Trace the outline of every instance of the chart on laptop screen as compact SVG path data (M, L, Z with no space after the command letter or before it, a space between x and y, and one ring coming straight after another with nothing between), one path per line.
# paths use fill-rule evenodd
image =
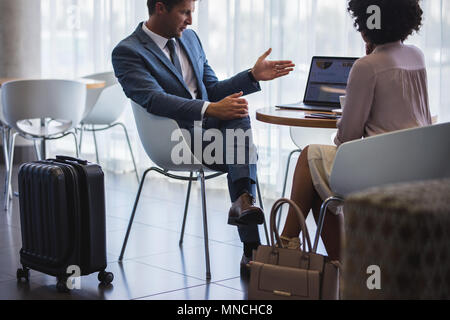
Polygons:
M308 85L305 97L305 101L339 103L339 96L345 95L345 91L349 74L355 60L332 58L326 59L318 58L313 61L310 73Z

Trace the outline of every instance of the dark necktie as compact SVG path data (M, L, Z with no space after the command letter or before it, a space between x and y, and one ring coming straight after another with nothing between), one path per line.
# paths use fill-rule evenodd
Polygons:
M179 72L181 76L183 75L182 72L182 70L179 58L176 52L175 44L175 40L171 39L167 41L167 46L170 52L170 55L172 62L176 68Z

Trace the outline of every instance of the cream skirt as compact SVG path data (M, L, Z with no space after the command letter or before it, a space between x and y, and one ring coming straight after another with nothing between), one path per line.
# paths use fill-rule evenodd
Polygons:
M333 195L329 183L332 169L337 150L337 147L332 145L310 145L308 151L308 162L313 183L316 190L322 200L325 200ZM335 213L340 213L342 209L341 206L337 207L332 204L328 208Z

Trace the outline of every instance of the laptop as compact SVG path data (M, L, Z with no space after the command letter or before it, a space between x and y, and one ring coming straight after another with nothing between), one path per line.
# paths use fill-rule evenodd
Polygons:
M314 56L312 60L303 102L288 104L281 104L276 106L277 108L306 110L327 111L331 111L335 109L340 109L340 104L339 97L346 94L346 90L347 82L351 68L358 58L346 57L334 57Z

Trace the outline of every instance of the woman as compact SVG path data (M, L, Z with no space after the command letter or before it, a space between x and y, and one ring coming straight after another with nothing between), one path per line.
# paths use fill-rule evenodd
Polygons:
M356 62L351 71L348 82L345 108L341 119L338 123L338 130L334 146L310 145L303 151L298 161L294 177L291 199L297 203L306 216L312 208L314 216L317 222L322 201L331 195L328 182L337 147L342 143L387 132L432 124L428 103L427 78L424 56L417 47L404 45L403 41L415 31L419 31L421 25L423 12L420 7L419 0L398 0L394 1L372 0L349 0L348 9L355 21L355 26L362 36L366 44L367 55ZM343 230L343 213L335 207L334 214L327 214L323 228L322 237L329 257L334 260L340 260L340 247ZM297 246L300 229L296 215L290 209L282 235L283 245ZM381 29L370 29L368 21L371 15L367 13L368 6L377 5L381 10Z

